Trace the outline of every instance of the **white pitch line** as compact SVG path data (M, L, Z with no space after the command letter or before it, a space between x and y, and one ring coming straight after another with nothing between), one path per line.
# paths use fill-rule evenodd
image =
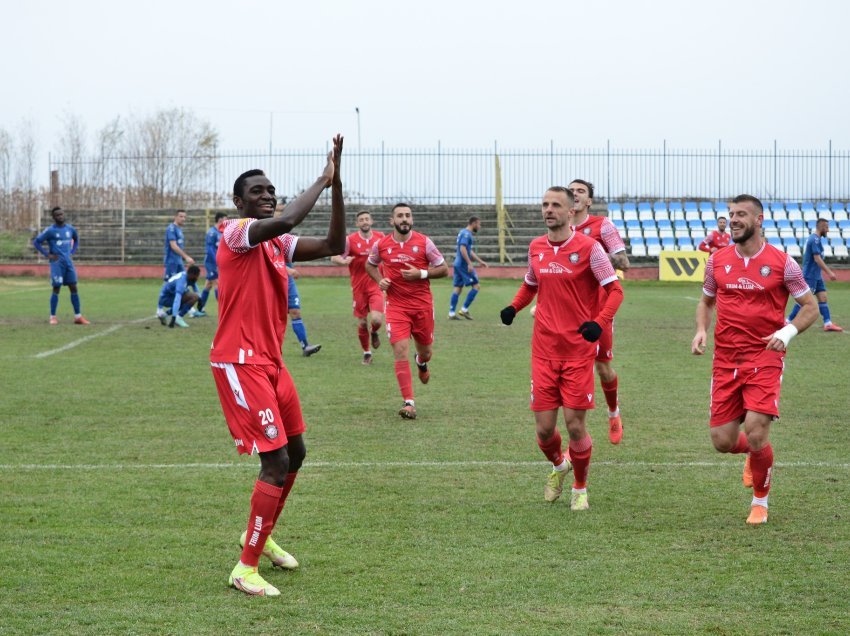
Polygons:
M164 464L0 464L0 470L76 470L85 471L108 470L168 470L217 469L248 468L256 470L258 464L243 462L245 463L186 463ZM337 468L341 469L358 468L440 468L455 467L459 468L476 467L518 467L545 466L550 464L543 461L397 461L375 462L345 462L313 461L305 464L305 468ZM597 461L592 463L596 466L630 467L693 468L741 468L732 462L702 461L683 462ZM834 462L779 462L774 465L780 468L827 468L850 469L850 463Z
M40 359L69 350L91 340L110 334L120 329L129 324L136 324L151 320L157 316L149 316L144 318L131 321L127 323L118 324L114 325L103 331L89 335L71 342L59 348L38 353L34 355L35 358Z

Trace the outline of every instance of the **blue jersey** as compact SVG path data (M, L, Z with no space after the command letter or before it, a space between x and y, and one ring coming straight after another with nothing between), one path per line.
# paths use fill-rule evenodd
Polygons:
M170 223L167 227L165 234L164 251L164 263L166 267L170 264L178 265L182 268L183 264L183 260L181 255L173 251L170 244L171 240L175 241L182 251L185 244L184 235L182 229L174 223Z
M162 286L158 302L159 307L172 306L172 315L177 316L181 305L182 297L186 290L190 288L198 292L197 284L188 282L186 271L172 275Z
M457 247L456 256L454 262L454 267L466 270L468 267L466 258L465 260L461 253L461 246L465 246L468 254L469 260L473 260L472 255L474 243L474 237L473 232L466 228L464 228L459 233L457 237Z
M206 256L205 257L205 265L208 267L215 267L218 248L222 235L217 226L213 226L207 231L205 241Z
M33 244L36 249L46 257L52 254L57 255L61 261L70 262L72 254L76 252L79 240L77 230L67 223L61 226L55 224L46 229L33 239ZM49 245L46 251L42 244L46 242Z
M808 238L805 247L803 259L803 276L807 281L821 279L821 268L814 259L814 255L819 255L822 259L824 252L820 235L816 233L812 233Z

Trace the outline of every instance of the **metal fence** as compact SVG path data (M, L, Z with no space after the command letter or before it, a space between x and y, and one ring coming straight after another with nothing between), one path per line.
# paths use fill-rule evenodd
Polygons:
M536 203L546 188L579 177L596 183L596 199L725 199L746 191L765 200L850 200L850 152L828 145L820 149L794 150L779 148L778 144L762 150L725 148L721 141L713 148L687 149L669 147L666 142L656 148L628 149L613 147L610 142L599 148L570 149L554 147L531 149L502 148L495 142L492 148L463 149L443 147L439 142L432 148L404 149L381 146L373 148L347 148L343 160L343 178L348 200L354 204L386 204L401 200L423 204L493 203L496 184L494 156L500 157L504 204ZM230 205L232 182L243 171L257 167L266 171L283 197L291 198L310 185L323 169L327 149L225 152L203 157L160 157L154 160L159 172L150 177L151 157L109 157L74 162L51 159L50 169L58 171L59 199L64 206L137 207L174 206L217 207Z

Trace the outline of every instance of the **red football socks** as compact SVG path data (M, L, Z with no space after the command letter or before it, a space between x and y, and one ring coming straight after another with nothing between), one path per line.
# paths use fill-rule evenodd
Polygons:
M258 480L255 485L251 500L251 504L246 542L242 552L241 560L243 564L250 566L257 566L267 537L271 534L277 509L284 489Z
M370 351L370 337L369 332L365 325L358 325L358 338L361 345L363 351L366 352Z
M298 473L296 472L289 472L281 489L281 494L273 520L273 528L276 524L278 519L283 509L288 496L293 486Z
M394 365L395 373L402 396L404 400L413 400L414 396L412 386L412 376L409 362L406 360L395 360Z
M618 376L616 376L610 383L602 382L601 384L608 408L609 411L613 412L617 410L618 404Z
M541 440L539 436L537 438L537 442L540 449L550 462L552 462L553 466L558 466L564 461L564 455L562 451L562 438L558 430L555 429L554 434L546 441Z
M583 439L576 441L570 439L569 446L570 459L573 467L575 481L572 487L578 489L586 488L587 478L592 451L592 440L590 435L587 433Z
M749 443L744 432L740 430L738 439L736 445L731 449L728 452L733 454L748 453L750 452L750 448Z
M755 497L761 498L765 497L769 494L772 469L774 458L772 446L769 443L758 451L752 450L749 455L750 459L750 465L753 476L753 493Z

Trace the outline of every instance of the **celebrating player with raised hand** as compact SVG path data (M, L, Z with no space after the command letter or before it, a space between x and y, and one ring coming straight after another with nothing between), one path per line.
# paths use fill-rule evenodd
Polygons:
M702 355L705 351L712 312L716 307L717 320L714 332L714 350L710 396L710 427L712 443L720 453L746 453L743 481L745 486L754 489L748 523L754 525L767 523L769 494L774 456L769 439L770 424L779 417L778 407L786 348L793 337L811 326L818 314L817 304L796 262L788 255L765 242L760 231L763 219L763 207L758 199L750 195L738 195L728 209L734 249L720 249L709 256L705 269L703 293L696 312L696 332L691 345L692 354ZM790 293L800 305L801 311L790 324L784 326L784 310Z
M585 427L586 411L594 407L594 387L593 368L598 348L597 342L612 320L623 299L623 292L612 264L599 243L571 227L574 217L573 193L567 188L555 186L545 192L542 205L542 215L548 234L533 240L529 246L528 269L523 284L511 304L501 311L501 322L510 326L518 312L538 296L532 339L530 410L534 411L538 446L554 466L544 489L544 498L552 503L560 497L571 459L575 475L570 502L571 510L584 510L589 507L586 487L593 442ZM558 408L563 408L565 424L569 435L569 460L562 450L562 439L557 427ZM603 305L598 302L600 287L606 297Z
M431 358L434 335L434 309L429 279L445 277L448 273L448 267L443 257L430 238L413 230L413 215L410 205L399 203L392 210L390 221L394 231L375 243L365 265L366 271L386 294L386 316L387 332L393 351L396 377L404 402L398 414L405 419L416 419L416 413L409 360L409 339L413 338L417 352L415 358L420 382L427 384L430 377L428 363ZM383 269L383 275L378 268L379 264Z
M358 337L363 353L363 365L371 364L373 356L372 350L380 347L379 330L383 323L383 293L375 280L366 272L365 265L372 248L385 235L372 229L373 223L371 215L367 210L361 210L356 217L357 231L347 236L345 249L341 255L332 257L331 262L349 267L353 299L353 312L358 321Z
M281 346L286 329L287 261L306 261L339 254L344 248L345 218L340 166L344 138L337 134L322 175L296 199L287 205L282 215L274 218L277 191L261 170L251 170L240 175L234 183L233 200L241 218L226 222L217 257L219 272L219 322L210 355L213 374L225 417L239 453L259 453L261 469L252 494L247 529L239 540L243 548L241 558L230 575L229 583L246 594L276 596L281 593L258 573L259 555L266 555L276 566L292 569L299 563L270 538L306 454L303 438L305 426L295 385L281 358ZM304 220L325 188L332 187L332 210L328 232L324 238L300 237L287 233Z

